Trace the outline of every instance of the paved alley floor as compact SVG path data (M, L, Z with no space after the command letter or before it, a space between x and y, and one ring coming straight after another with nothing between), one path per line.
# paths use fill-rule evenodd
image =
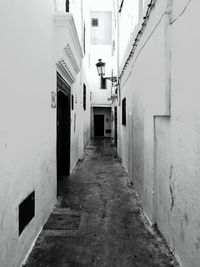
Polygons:
M105 267L161 267L178 266L159 235L155 234L150 228L142 215L140 204L133 189L129 184L127 174L116 156L115 150L108 139L101 139L97 140L92 140L86 148L84 160L79 163L70 177L64 179L59 183L58 190L59 192L58 203L43 230L39 236L32 252L29 257L25 266L44 267L61 267L90 267L94 266Z

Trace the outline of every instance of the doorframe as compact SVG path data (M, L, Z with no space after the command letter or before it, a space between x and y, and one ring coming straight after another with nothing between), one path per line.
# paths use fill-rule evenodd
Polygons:
M58 94L60 94L60 93L64 95L68 98L68 105L66 108L66 109L68 113L68 120L69 124L68 135L68 149L69 147L68 156L68 163L65 164L68 164L67 171L67 175L70 175L71 154L71 87L65 80L59 72L57 71L57 96L56 121L56 161L57 171L58 169L58 124L57 126L58 120ZM58 175L58 171L57 174L57 180L59 179ZM62 83L58 83L59 79L61 82Z

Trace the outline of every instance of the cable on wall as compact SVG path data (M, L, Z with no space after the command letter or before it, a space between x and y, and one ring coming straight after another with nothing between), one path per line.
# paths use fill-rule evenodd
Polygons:
M192 0L189 0L186 4L184 8L180 14L174 19L169 23L172 24L178 20L186 11L188 7Z
M121 88L125 85L129 78L132 73L134 67L136 63L136 61L138 58L143 49L146 45L153 34L159 25L163 18L167 13L168 12L164 12L161 16L159 20L154 28L148 37L143 45L138 52L138 53L133 64L130 72L128 76L124 82L121 86ZM125 63L127 64L124 70L124 72L129 62ZM120 80L122 75L122 73L120 76Z
M141 29L139 30L137 35L134 41L133 46L126 61L119 77L119 79L121 79L127 67L127 66L135 53L136 48L141 37L145 29L150 16L151 12L155 5L156 0L151 0L151 1L148 5L148 6L145 16L144 15L143 20L144 20L141 26Z
M148 6L148 8L145 17L143 17L144 22L143 20L142 26L137 35L134 41L133 46L126 61L119 77L119 80L121 80L122 76L123 76L130 61L133 57L139 41L146 27L147 23L148 20L152 10L154 8L156 1L157 0L152 0ZM121 86L121 88L125 85L129 78L132 72L135 65L137 59L150 38L152 36L156 29L159 25L162 19L168 13L166 10L161 16L158 22L152 31L143 45L139 51L132 66L132 68L128 76L125 81ZM186 11L188 7L192 0L189 0L186 4L182 12L174 19L169 23L172 24L178 20Z

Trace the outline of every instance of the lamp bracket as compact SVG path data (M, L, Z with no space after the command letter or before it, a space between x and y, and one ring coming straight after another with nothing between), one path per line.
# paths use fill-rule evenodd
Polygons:
M104 77L102 78L107 79L114 83L115 82L117 82L117 77Z

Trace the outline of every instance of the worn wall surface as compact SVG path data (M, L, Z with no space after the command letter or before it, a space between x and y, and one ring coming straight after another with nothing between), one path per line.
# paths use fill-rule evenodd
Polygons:
M106 72L105 76L110 78L112 67L111 46L112 34L109 29L109 37L110 38L106 37L107 33L104 31L102 32L105 36L101 38L94 43L92 41L92 36L94 32L91 26L91 19L97 15L100 20L105 14L105 19L103 22L105 27L110 28L112 21L112 0L107 1L105 0L101 1L93 0L88 0L83 2L84 11L83 14L83 18L85 25L86 29L85 40L85 46L86 48L85 55L88 59L88 68L86 74L88 81L88 87L90 88L91 96L91 134L94 131L93 126L93 107L110 107L112 101L108 100L111 96L111 82L107 80L107 89L101 89L100 77L98 75L96 65L99 59L106 63ZM101 26L100 31L101 33Z
M70 80L71 92L74 96L74 109L71 113L71 158L70 169L72 170L78 161L83 155L84 147L90 138L90 91L87 87L87 110L83 110L83 83L87 84L87 78L84 73L82 63L82 50L72 15L65 13L63 1L17 1L13 2L8 0L0 2L0 22L2 26L0 30L1 35L0 52L1 57L0 68L0 90L1 94L0 115L0 195L0 232L1 236L0 249L0 266L16 267L20 265L26 256L39 232L48 218L56 202L57 181L56 168L56 108L51 108L51 92L56 93L56 71L61 72L57 65L63 59L66 63L66 70L74 76L74 81ZM33 191L35 191L35 215L19 237L19 223L18 219L20 203ZM82 29L82 24L78 30Z
M90 91L87 80L86 71L87 64L87 60L86 55L84 58L83 49L83 43L81 47L81 36L77 33L76 24L82 29L82 22L79 26L80 21L75 20L71 13L67 13L60 11L55 14L54 19L55 24L54 27L55 41L54 39L55 53L55 62L62 77L64 78L71 88L71 95L73 95L74 108L72 111L72 102L71 105L71 130L70 163L70 171L72 171L76 164L79 159L83 157L84 151L85 146L89 140L90 136ZM84 99L83 91L84 83L86 87L86 109L85 111L83 103ZM80 1L80 6L78 10L80 17L81 3ZM61 69L59 64L63 64L62 62L66 62L64 64Z
M180 1L176 0L173 4L173 12L171 30L171 51L172 55L171 76L172 85L171 86L171 108L170 145L171 149L170 158L170 170L168 170L168 179L170 179L171 186L170 189L171 211L169 215L165 214L165 218L170 221L171 231L165 226L165 234L170 240L170 242L180 258L184 266L195 267L199 266L200 259L199 252L200 246L199 223L198 208L200 204L199 190L200 160L199 156L200 150L200 137L199 133L200 119L199 112L200 108L198 99L200 95L199 88L199 54L200 36L198 24L199 24L199 17L200 3L197 1Z
M52 1L13 1L7 0L0 2L0 24L2 25L0 31L1 36L0 49L0 90L1 94L0 103L0 215L0 233L1 237L0 248L0 266L9 267L15 267L20 265L36 236L47 219L56 201L56 109L51 109L51 92L56 88L56 75L53 58L53 38L52 13L54 9ZM35 189L35 216L19 237L18 232L18 205Z
M162 20L156 28L155 26L163 11L164 5L158 2L155 12L152 14L151 21L148 25L139 43L135 54L126 71L121 79L121 100L126 96L126 103L127 107L126 111L127 115L127 122L126 126L120 125L121 142L121 146L120 154L127 169L130 168L128 161L131 148L133 157L132 168L134 179L133 183L134 183L143 201L145 212L150 220L152 220L153 208L153 196L152 192L153 188L153 151L154 141L153 116L155 115L164 114L165 110L165 61L164 63L165 53L164 26L164 20ZM154 33L149 39L149 35L154 28L155 28ZM133 131L130 131L129 127L133 127ZM128 133L132 133L132 137L130 138ZM128 119L128 116L131 116L132 120Z
M200 262L199 251L200 245L198 208L200 204L199 189L198 181L200 172L199 150L200 146L199 126L200 122L198 100L200 95L198 86L199 82L199 54L200 36L198 26L200 5L199 1L157 1L151 13L146 27L139 41L136 49L121 79L121 99L127 98L127 126L121 126L119 152L125 165L129 171L129 176L137 189L142 199L145 213L151 223L156 223L159 229L183 266L192 267L198 267ZM172 12L167 12L167 3L169 8ZM120 69L123 69L123 58Z
M98 11L94 11L96 12L91 12L91 18L96 20L96 21L98 25L96 26L92 26L91 29L91 43L94 44L105 44L109 45L111 44L112 36L112 12Z
M107 89L101 89L101 82L100 77L99 77L97 72L96 63L97 63L99 58L102 58L102 61L106 62L106 77L110 77L111 75L111 64L110 60L111 56L111 46L103 45L91 45L90 54L90 86L92 93L92 104L95 105L106 105L110 106L111 102L107 99L111 97L111 82L107 80Z

